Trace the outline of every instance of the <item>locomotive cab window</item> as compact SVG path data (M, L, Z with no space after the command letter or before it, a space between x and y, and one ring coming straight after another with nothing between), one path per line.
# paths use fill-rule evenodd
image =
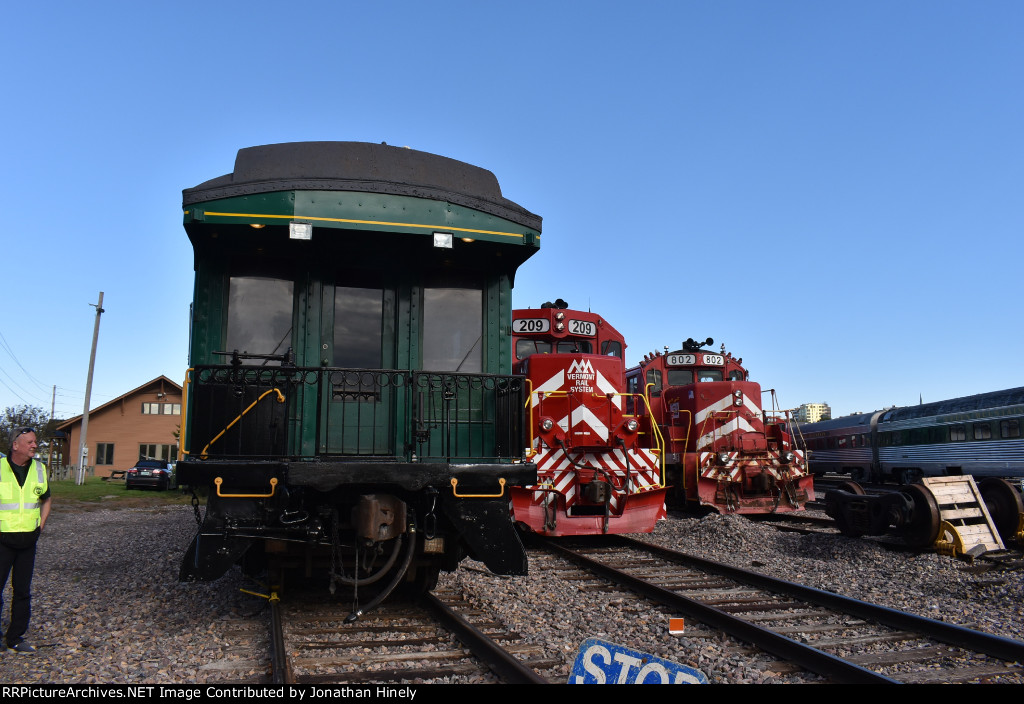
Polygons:
M723 372L719 369L701 369L698 373L698 382L719 382L723 380Z
M689 370L669 369L667 372L667 382L669 386L683 386L693 383L694 376L693 371Z
M593 349L591 342L584 340L565 340L557 342L557 352L562 353L592 353Z
M729 373L728 379L731 381L744 381L744 375L742 371L734 370Z
M601 343L601 355L614 356L620 358L622 357L622 347L620 341L606 340Z
M226 350L269 355L284 354L291 345L294 289L293 281L274 278L231 276L229 283ZM264 366L278 366L281 362L277 360L264 360Z
M646 384L654 384L651 388L651 396L660 396L660 392L662 387L662 374L660 370L652 370L647 370L646 377Z
M551 343L547 341L543 341L526 339L519 339L516 343L516 358L521 360L534 354L547 354L551 352Z

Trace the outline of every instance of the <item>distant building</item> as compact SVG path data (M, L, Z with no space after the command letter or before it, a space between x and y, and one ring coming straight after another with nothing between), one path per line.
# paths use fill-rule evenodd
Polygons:
M182 398L182 387L165 376L161 376L90 411L87 435L87 467L94 467L96 476L110 476L112 471L130 469L139 458L176 462L178 456L178 441L176 434L180 431ZM81 435L82 415L60 424L57 429L68 436L66 461L75 466L78 462L78 448Z
M810 423L831 419L831 410L828 404L824 403L804 403L794 412L794 419L799 422Z

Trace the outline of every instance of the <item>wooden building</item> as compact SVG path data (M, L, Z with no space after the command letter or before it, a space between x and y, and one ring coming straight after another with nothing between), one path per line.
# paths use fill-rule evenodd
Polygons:
M95 467L95 476L110 476L112 471L130 469L141 458L176 462L178 457L178 434L180 429L182 406L182 387L165 376L160 376L90 411L87 433L87 467ZM57 429L69 437L66 456L71 464L77 465L82 419L81 415L62 423Z

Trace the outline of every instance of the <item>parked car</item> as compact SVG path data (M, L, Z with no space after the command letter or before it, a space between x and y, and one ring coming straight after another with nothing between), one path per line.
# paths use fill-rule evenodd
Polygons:
M138 487L154 487L159 490L166 490L172 486L172 471L168 463L157 460L139 460L134 466L126 471L125 478L125 488L130 489Z

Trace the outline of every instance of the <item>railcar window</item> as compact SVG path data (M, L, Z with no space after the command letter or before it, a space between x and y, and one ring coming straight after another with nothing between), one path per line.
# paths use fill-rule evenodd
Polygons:
M335 290L334 313L334 344L333 367L379 369L382 365L383 307L383 290L379 289L344 287L339 286Z
M478 373L482 371L482 333L482 291L478 289L456 288L425 288L423 312L423 369L431 371L457 371L467 373Z
M557 342L557 352L562 353L592 353L593 348L590 341L580 340L565 340Z
M229 283L229 296L226 349L257 354L283 354L291 345L294 285L290 280L260 277L231 277ZM268 360L262 363L266 366L278 366L281 362Z
M954 442L966 440L966 427L963 425L959 425L950 427L950 441Z
M617 341L606 340L601 343L601 354L609 356L622 357L622 349L621 342Z
M723 373L721 369L702 369L698 371L698 382L717 382L723 380Z
M1001 438L1017 438L1021 436L1020 431L1020 425L1019 421L1014 419L1015 420L1004 420L1000 422Z
M689 370L677 370L669 369L667 372L667 382L669 386L680 386L692 384L694 376L693 371Z
M973 424L973 435L975 440L984 440L991 439L992 434L991 431L991 427L986 423Z

